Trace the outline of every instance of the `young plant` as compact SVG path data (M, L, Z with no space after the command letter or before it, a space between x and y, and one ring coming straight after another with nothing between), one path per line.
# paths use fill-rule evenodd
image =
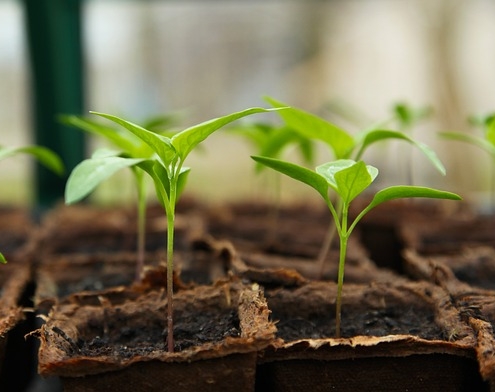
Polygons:
M137 195L137 259L135 277L136 282L140 279L144 266L146 227L146 190L145 173L137 164L153 156L154 152L144 141L117 126L112 127L82 116L69 115L61 117L61 121L89 133L104 138L119 151L114 151L101 149L94 153L91 158L83 161L75 167L67 183L65 197L66 204L72 204L79 201L90 194L102 182L118 171L126 167L131 169L135 180ZM145 123L144 128L162 135L167 135L171 133L170 128L175 123L175 117L170 115L152 118Z
M317 191L323 199L328 207L333 218L340 242L336 305L336 338L340 337L341 321L342 292L348 240L359 221L371 210L382 203L393 199L418 197L460 200L459 196L453 193L425 187L411 186L394 186L382 189L375 194L371 201L356 217L353 221L349 220L349 208L352 201L370 186L378 174L378 169L361 161L356 161L348 159L341 159L318 166L315 171L288 162L260 156L252 156L255 161L308 185ZM334 191L339 201L334 205L329 195L329 189Z
M488 153L492 160L492 183L490 187L492 202L495 202L495 179L493 179L495 172L495 114L491 114L486 116L472 118L471 122L483 129L483 135L481 136L458 132L442 132L438 134L442 137L449 140L460 141L475 146Z
M312 141L307 139L299 133L292 130L286 126L277 126L266 123L248 123L232 127L234 134L241 136L251 144L255 151L256 155L267 156L273 158L280 158L283 152L291 146L295 146L300 154L303 161L308 164L312 163L314 159L314 146ZM268 244L272 243L275 239L280 210L281 198L280 177L279 173L272 173L276 175L270 183L273 187L274 193L274 199L268 220L268 232L266 238ZM258 176L266 167L265 166L256 163L255 172Z
M91 112L118 124L136 136L150 147L154 153L153 157L134 163L150 175L153 181L158 199L165 211L167 219L167 258L166 262L167 276L166 286L168 299L167 304L167 345L169 353L174 351L173 325L173 305L174 233L175 213L176 203L180 192L185 185L185 180L189 169L183 166L188 155L203 141L214 132L226 125L240 118L257 113L268 112L275 109L252 108L207 121L183 130L170 137L157 134L121 118L108 114Z
M7 147L0 146L0 160L2 160L14 156L22 154L27 154L32 156L36 159L43 165L58 175L62 175L64 171L64 167L63 163L58 155L46 147L38 146ZM0 263L6 263L6 260L3 254L0 253Z
M333 154L333 159L351 159L357 161L361 160L366 151L377 142L396 139L406 142L419 149L442 175L445 175L445 168L436 154L430 147L423 143L415 140L402 131L372 127L361 132L356 135L352 135L338 126L318 116L297 108L291 107L279 112L286 125L290 128L298 132L306 138L323 142ZM335 225L330 225L326 238L322 245L318 258L321 274L335 234ZM405 122L410 123L419 115L403 107L396 112L401 114ZM267 96L266 100L274 107L285 107L288 105Z

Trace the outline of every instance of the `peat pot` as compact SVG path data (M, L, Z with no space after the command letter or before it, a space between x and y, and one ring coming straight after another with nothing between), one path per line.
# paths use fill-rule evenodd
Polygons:
M174 299L175 324L174 328L175 352L170 354L166 349L166 309L167 299L163 291L153 291L137 296L130 291L128 301L119 296L118 304L111 304L111 298L93 304L61 303L53 307L46 323L39 331L41 346L39 352L39 373L44 376L60 376L65 391L101 391L110 389L118 391L254 391L257 353L273 341L276 327L268 319L269 311L258 285L247 286L235 281L225 281L212 286L199 286L193 289L178 291Z
M273 319L276 323L278 340L263 351L258 364L256 391L263 391L429 391L483 391L489 388L480 375L476 355L476 340L472 329L463 321L444 290L427 282L411 282L364 284L345 284L343 297L341 338L335 338L335 307L336 285L328 282L313 282L296 288L283 288L267 289L265 293Z

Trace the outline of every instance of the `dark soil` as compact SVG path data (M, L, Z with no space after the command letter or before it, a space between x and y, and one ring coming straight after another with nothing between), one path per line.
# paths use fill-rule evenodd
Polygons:
M351 337L360 335L373 336L380 336L406 334L413 335L430 340L443 340L447 338L440 327L435 324L433 314L422 309L407 308L392 308L366 310L362 312L342 312L341 337ZM335 337L335 322L334 311L330 310L326 317L318 316L309 319L297 318L281 318L277 325L278 331L277 335L286 341L292 341L305 338L315 339ZM274 319L278 319L276 314L272 314Z
M97 320L90 320L91 329L96 333L91 336L87 336L76 342L80 355L95 357L104 355L128 358L138 355L145 355L155 351L167 351L167 333L165 324L165 311L161 320L149 320L150 322L140 328L126 324L126 318L118 318L118 308L115 315L105 327ZM174 327L175 350L179 352L190 347L198 346L206 342L214 343L219 342L228 337L236 337L240 336L239 321L235 311L231 309L222 309L215 312L196 312L192 314L177 314Z
M360 335L375 336L381 336L402 334L407 335L415 335L428 340L447 340L449 331L445 331L436 321L438 310L426 286L419 286L410 287L390 284L374 285L347 285L344 290L341 319L341 337L351 337ZM302 339L330 338L335 337L335 303L336 289L334 284L321 282L315 282L299 288L267 290L265 294L269 307L272 312L272 319L277 322L278 336L287 341Z

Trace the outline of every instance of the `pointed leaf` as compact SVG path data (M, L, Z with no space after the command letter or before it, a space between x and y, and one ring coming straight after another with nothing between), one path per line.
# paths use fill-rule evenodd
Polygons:
M367 167L364 162L360 161L348 168L335 173L335 178L339 190L339 194L347 205L366 189L369 187L373 180L373 179L369 172ZM373 167L373 168L377 174L377 169Z
M167 137L159 135L140 126L115 116L108 114L96 112L90 112L90 113L103 117L116 123L122 126L146 143L162 160L166 164L171 163L177 156L175 149L172 145L170 139Z
M428 159L441 174L445 175L446 171L444 166L434 151L430 147L423 143L417 141L402 132L392 130L374 129L362 134L362 141L358 143L361 147L355 159L360 159L367 148L374 143L389 139L398 139L403 140L417 147Z
M119 151L106 148L100 148L96 150L95 150L91 156L92 159L103 158L113 156L121 156L123 151Z
M240 118L253 114L273 111L277 109L251 108L242 111L233 113L228 115L210 120L191 127L174 135L171 139L172 145L174 146L182 161L184 161L191 151L200 143L213 133L222 127Z
M335 161L325 163L316 167L316 172L325 178L329 185L338 193L339 193L338 187L337 183L335 179L335 174L340 171L346 169L357 163L353 160L349 159L340 159Z
M71 204L80 200L89 194L102 182L118 171L124 168L136 165L145 160L143 159L132 159L113 156L98 158L84 160L75 167L69 177L66 185L65 194L65 200L66 204Z
M7 261L2 253L0 253L0 263L5 264L7 263Z
M412 186L393 186L383 189L376 193L370 204L366 208L366 212L382 203L390 200L404 198L431 198L438 199L459 200L463 200L460 196L454 193L426 187Z
M115 146L120 149L128 152L134 155L142 146L143 142L138 138L132 134L120 132L114 128L106 126L81 116L71 115L64 115L59 117L62 123L75 127L89 133L105 138Z
M23 153L34 156L40 163L57 174L61 176L64 172L64 166L59 156L51 150L47 148L40 146L25 146L21 147L11 148L6 148L0 147L0 160L7 158L11 156Z
M302 134L306 138L323 141L333 150L336 159L347 158L354 146L354 140L352 136L337 126L317 116L299 109L290 107L278 113L289 127ZM286 107L287 105L270 97L264 99L275 107Z
M280 160L266 157L256 156L252 156L251 158L256 161L279 172L299 181L308 185L314 189L328 202L328 184L325 178L316 172L295 164Z
M495 146L488 141L480 137L475 136L459 132L442 132L438 135L446 139L453 140L461 141L478 147L488 152L491 156L495 158Z
M368 187L378 175L378 169L361 161L357 162L350 160L337 160L339 161L330 162L317 167L317 172L326 178L332 188L336 191L346 204L348 204Z

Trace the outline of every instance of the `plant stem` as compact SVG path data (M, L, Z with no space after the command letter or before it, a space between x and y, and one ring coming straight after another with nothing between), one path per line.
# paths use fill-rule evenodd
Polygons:
M174 263L173 264L174 249L175 206L177 190L177 179L171 177L170 182L169 207L167 210L167 317L168 339L167 337L168 352L174 352L174 339L173 328L174 322L173 313L173 277Z
M146 197L145 182L142 173L136 174L137 187L138 191L138 217L137 240L137 258L136 273L135 278L136 282L140 280L141 276L144 266L145 244L146 228Z
M349 236L350 232L347 231L347 219L348 211L345 205L342 211L342 222L340 236L340 245L338 274L337 285L336 310L336 338L340 338L341 334L341 316L342 300L342 296L344 277L347 246Z
M335 220L335 223L331 221L329 227L326 233L324 241L318 255L317 261L319 273L319 279L323 278L325 263L328 255L331 248L332 243L336 233L338 230L338 225ZM339 199L337 202L336 211L335 215L332 213L334 219L340 219L340 215L342 210L342 201Z

